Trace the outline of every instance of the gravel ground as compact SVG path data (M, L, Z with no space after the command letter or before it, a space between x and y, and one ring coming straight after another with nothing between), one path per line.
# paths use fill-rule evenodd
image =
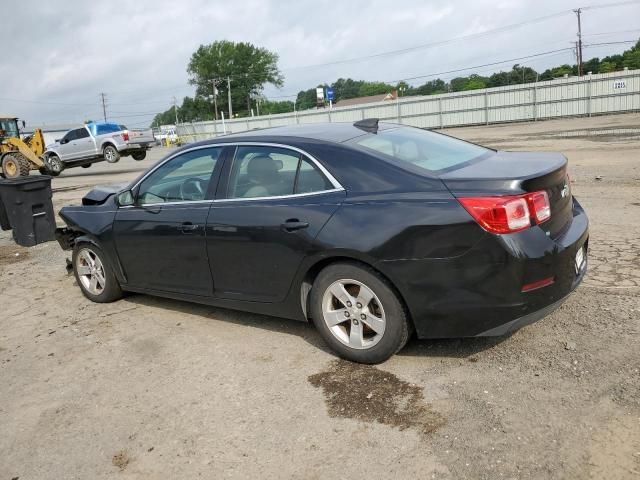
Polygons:
M64 269L66 255L54 242L27 249L15 246L5 231L0 238L0 479L199 478L468 478L640 479L640 169L639 114L510 125L454 129L446 133L504 149L561 151L568 156L574 192L592 219L588 275L580 288L554 314L505 338L428 341L413 340L402 352L377 368L335 360L309 324L138 295L105 306L87 302ZM55 208L77 201L93 185L131 179L167 151L159 148L143 163L124 158L119 164L69 170L53 181Z

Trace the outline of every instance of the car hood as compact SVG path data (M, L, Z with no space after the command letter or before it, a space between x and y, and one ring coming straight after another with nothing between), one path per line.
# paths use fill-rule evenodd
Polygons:
M97 205L102 204L111 196L125 189L128 185L128 183L117 183L119 184L114 184L99 186L93 189L86 194L82 199L82 205Z

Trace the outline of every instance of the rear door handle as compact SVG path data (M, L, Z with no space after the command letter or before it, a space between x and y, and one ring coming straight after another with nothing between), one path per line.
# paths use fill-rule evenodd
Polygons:
M280 225L282 229L287 232L292 232L310 227L308 222L299 221L298 219L290 219Z
M200 227L196 224L192 224L191 222L186 222L181 225L177 228L183 233L188 234L192 233Z

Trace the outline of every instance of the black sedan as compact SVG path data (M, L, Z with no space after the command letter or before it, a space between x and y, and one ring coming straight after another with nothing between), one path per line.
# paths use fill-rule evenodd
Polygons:
M572 195L565 156L552 153L521 153L496 151L433 132L369 119L350 124L323 124L290 126L236 134L190 145L177 150L126 187L93 189L83 200L83 206L63 208L60 214L68 226L56 232L61 246L73 250L72 266L83 294L95 303L118 300L125 290L306 321L310 318L334 352L355 362L380 363L401 349L415 330L419 338L432 338L504 335L553 311L581 281L587 268L588 217Z

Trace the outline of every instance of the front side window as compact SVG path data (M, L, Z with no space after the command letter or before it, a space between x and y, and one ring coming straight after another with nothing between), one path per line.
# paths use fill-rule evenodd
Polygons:
M77 138L76 133L77 135L77 130L72 130L68 132L67 132L62 139L62 143L69 142L76 139Z
M295 194L318 192L333 189L332 185L324 175L312 162L297 152L283 148L260 146L242 146L237 149L230 175L227 198L257 198L283 196Z
M467 142L444 135L416 128L395 128L380 131L376 134L365 135L355 139L354 144L375 151L433 172L452 168L488 153L491 150Z
M138 190L136 204L140 205L159 204L170 202L197 201L206 199L207 193L215 167L218 163L223 147L213 147L186 152L168 161L158 168L145 179L141 183Z

